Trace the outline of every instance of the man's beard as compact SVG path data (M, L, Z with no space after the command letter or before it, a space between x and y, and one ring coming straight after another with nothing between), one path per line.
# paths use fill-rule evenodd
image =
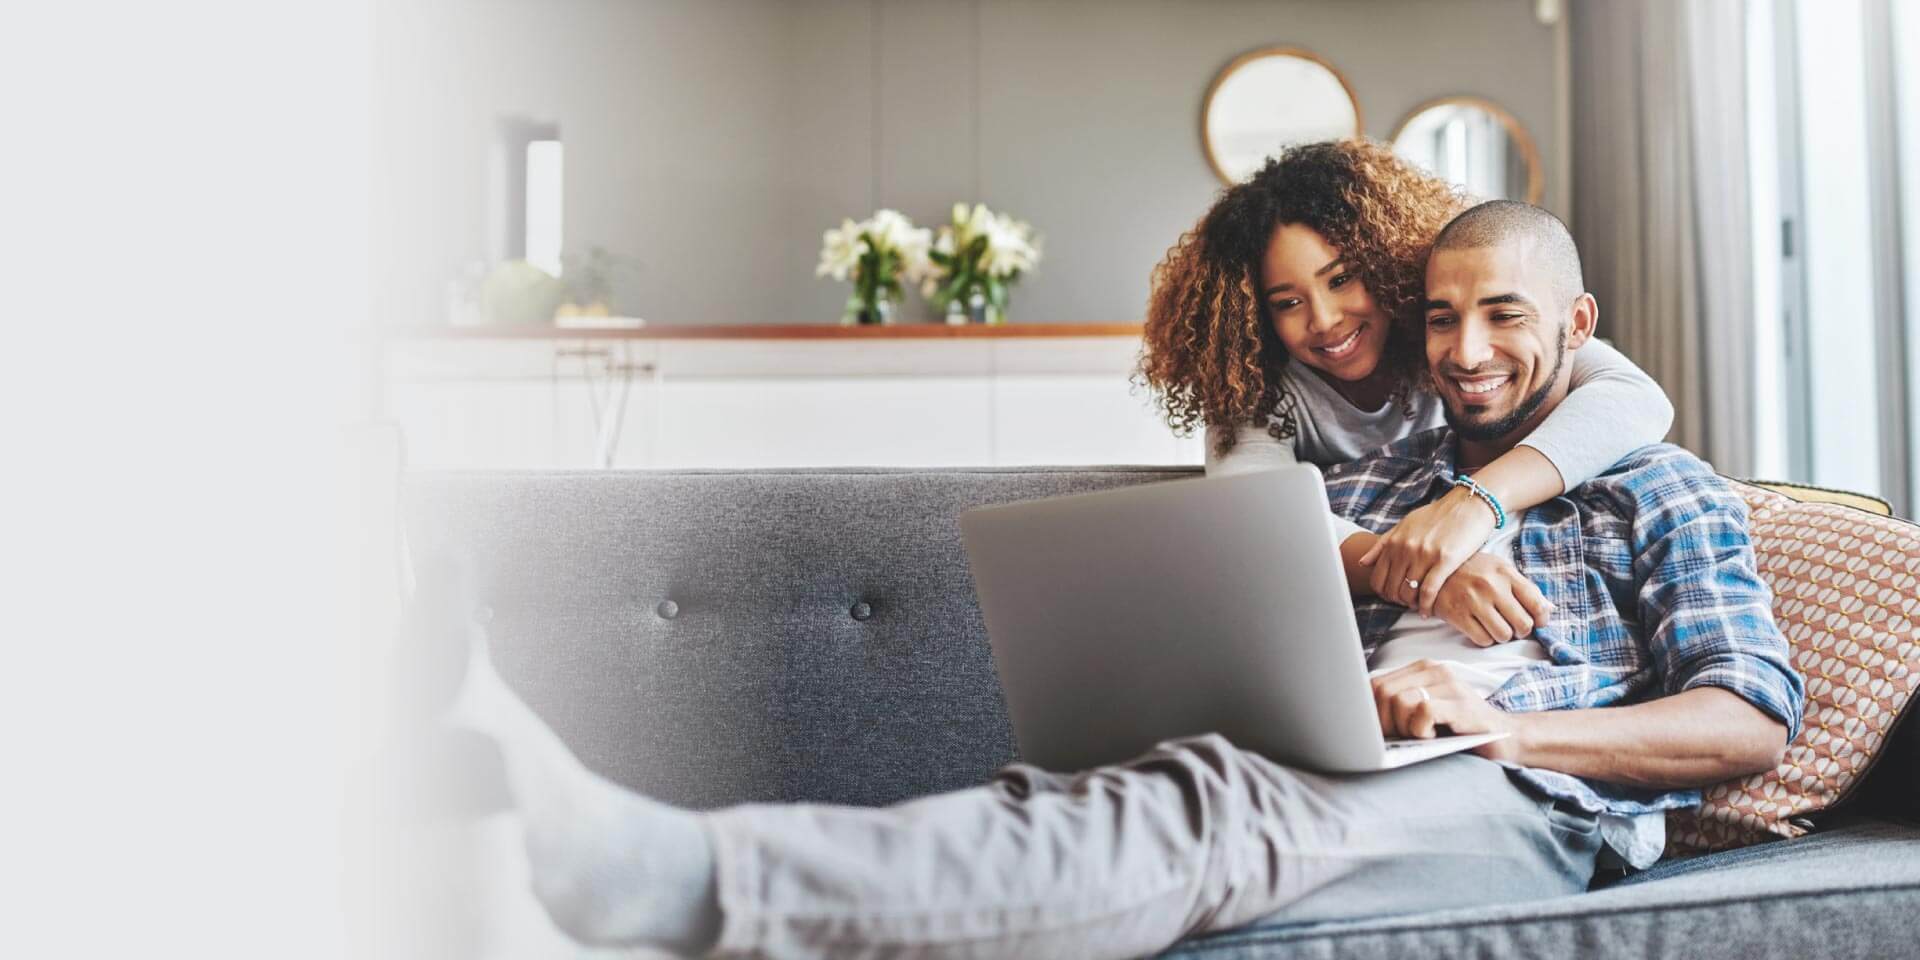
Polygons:
M1566 358L1566 324L1559 329L1556 347L1556 362L1551 374L1541 386L1521 401L1510 413L1492 422L1481 424L1466 423L1455 411L1451 403L1443 403L1444 416L1450 427L1461 437L1473 442L1489 442L1498 440L1518 429L1534 416L1545 402L1560 373Z

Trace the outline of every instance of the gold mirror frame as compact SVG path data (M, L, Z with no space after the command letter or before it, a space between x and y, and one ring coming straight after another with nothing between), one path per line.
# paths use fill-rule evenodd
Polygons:
M1527 130L1513 114L1498 104L1486 98L1473 95L1456 95L1433 99L1419 104L1405 115L1396 126L1388 142L1397 151L1400 137L1414 120L1427 111L1441 106L1471 106L1487 111L1497 118L1519 148L1528 173L1525 201L1538 206L1544 197L1545 175L1535 142Z
M1230 186L1238 182L1227 175L1216 154L1209 132L1209 121L1215 96L1226 80L1241 68L1254 61L1272 57L1289 57L1310 61L1327 70L1339 84L1346 95L1354 113L1354 129L1351 136L1359 137L1364 129L1364 117L1360 103L1344 73L1323 57L1305 48L1285 45L1261 48L1238 55L1214 76L1205 93L1200 121L1201 142L1209 166L1221 181Z

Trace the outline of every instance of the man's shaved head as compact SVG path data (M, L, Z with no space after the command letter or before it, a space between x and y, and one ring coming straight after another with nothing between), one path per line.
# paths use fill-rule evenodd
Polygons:
M1496 247L1518 241L1529 247L1529 256L1550 271L1556 309L1565 310L1585 289L1583 272L1577 247L1566 225L1555 215L1535 205L1511 200L1493 200L1474 206L1457 216L1442 229L1433 246L1434 251Z

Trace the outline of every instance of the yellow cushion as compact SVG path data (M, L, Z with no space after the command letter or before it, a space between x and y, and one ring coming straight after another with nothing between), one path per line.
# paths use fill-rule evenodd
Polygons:
M1804 503L1832 503L1864 510L1884 516L1893 516L1890 503L1873 496L1845 491L1786 482L1748 480L1742 482L1780 493L1796 501Z

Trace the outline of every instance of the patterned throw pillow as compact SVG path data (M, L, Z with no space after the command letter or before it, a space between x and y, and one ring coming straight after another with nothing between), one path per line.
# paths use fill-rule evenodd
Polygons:
M1793 662L1805 679L1808 696L1802 729L1776 769L1708 787L1701 807L1668 815L1669 854L1698 853L1806 833L1806 818L1844 799L1862 779L1920 687L1920 526L1834 503L1803 503L1766 488L1734 482L1750 509L1750 529L1760 573L1774 593L1774 616L1791 645Z

